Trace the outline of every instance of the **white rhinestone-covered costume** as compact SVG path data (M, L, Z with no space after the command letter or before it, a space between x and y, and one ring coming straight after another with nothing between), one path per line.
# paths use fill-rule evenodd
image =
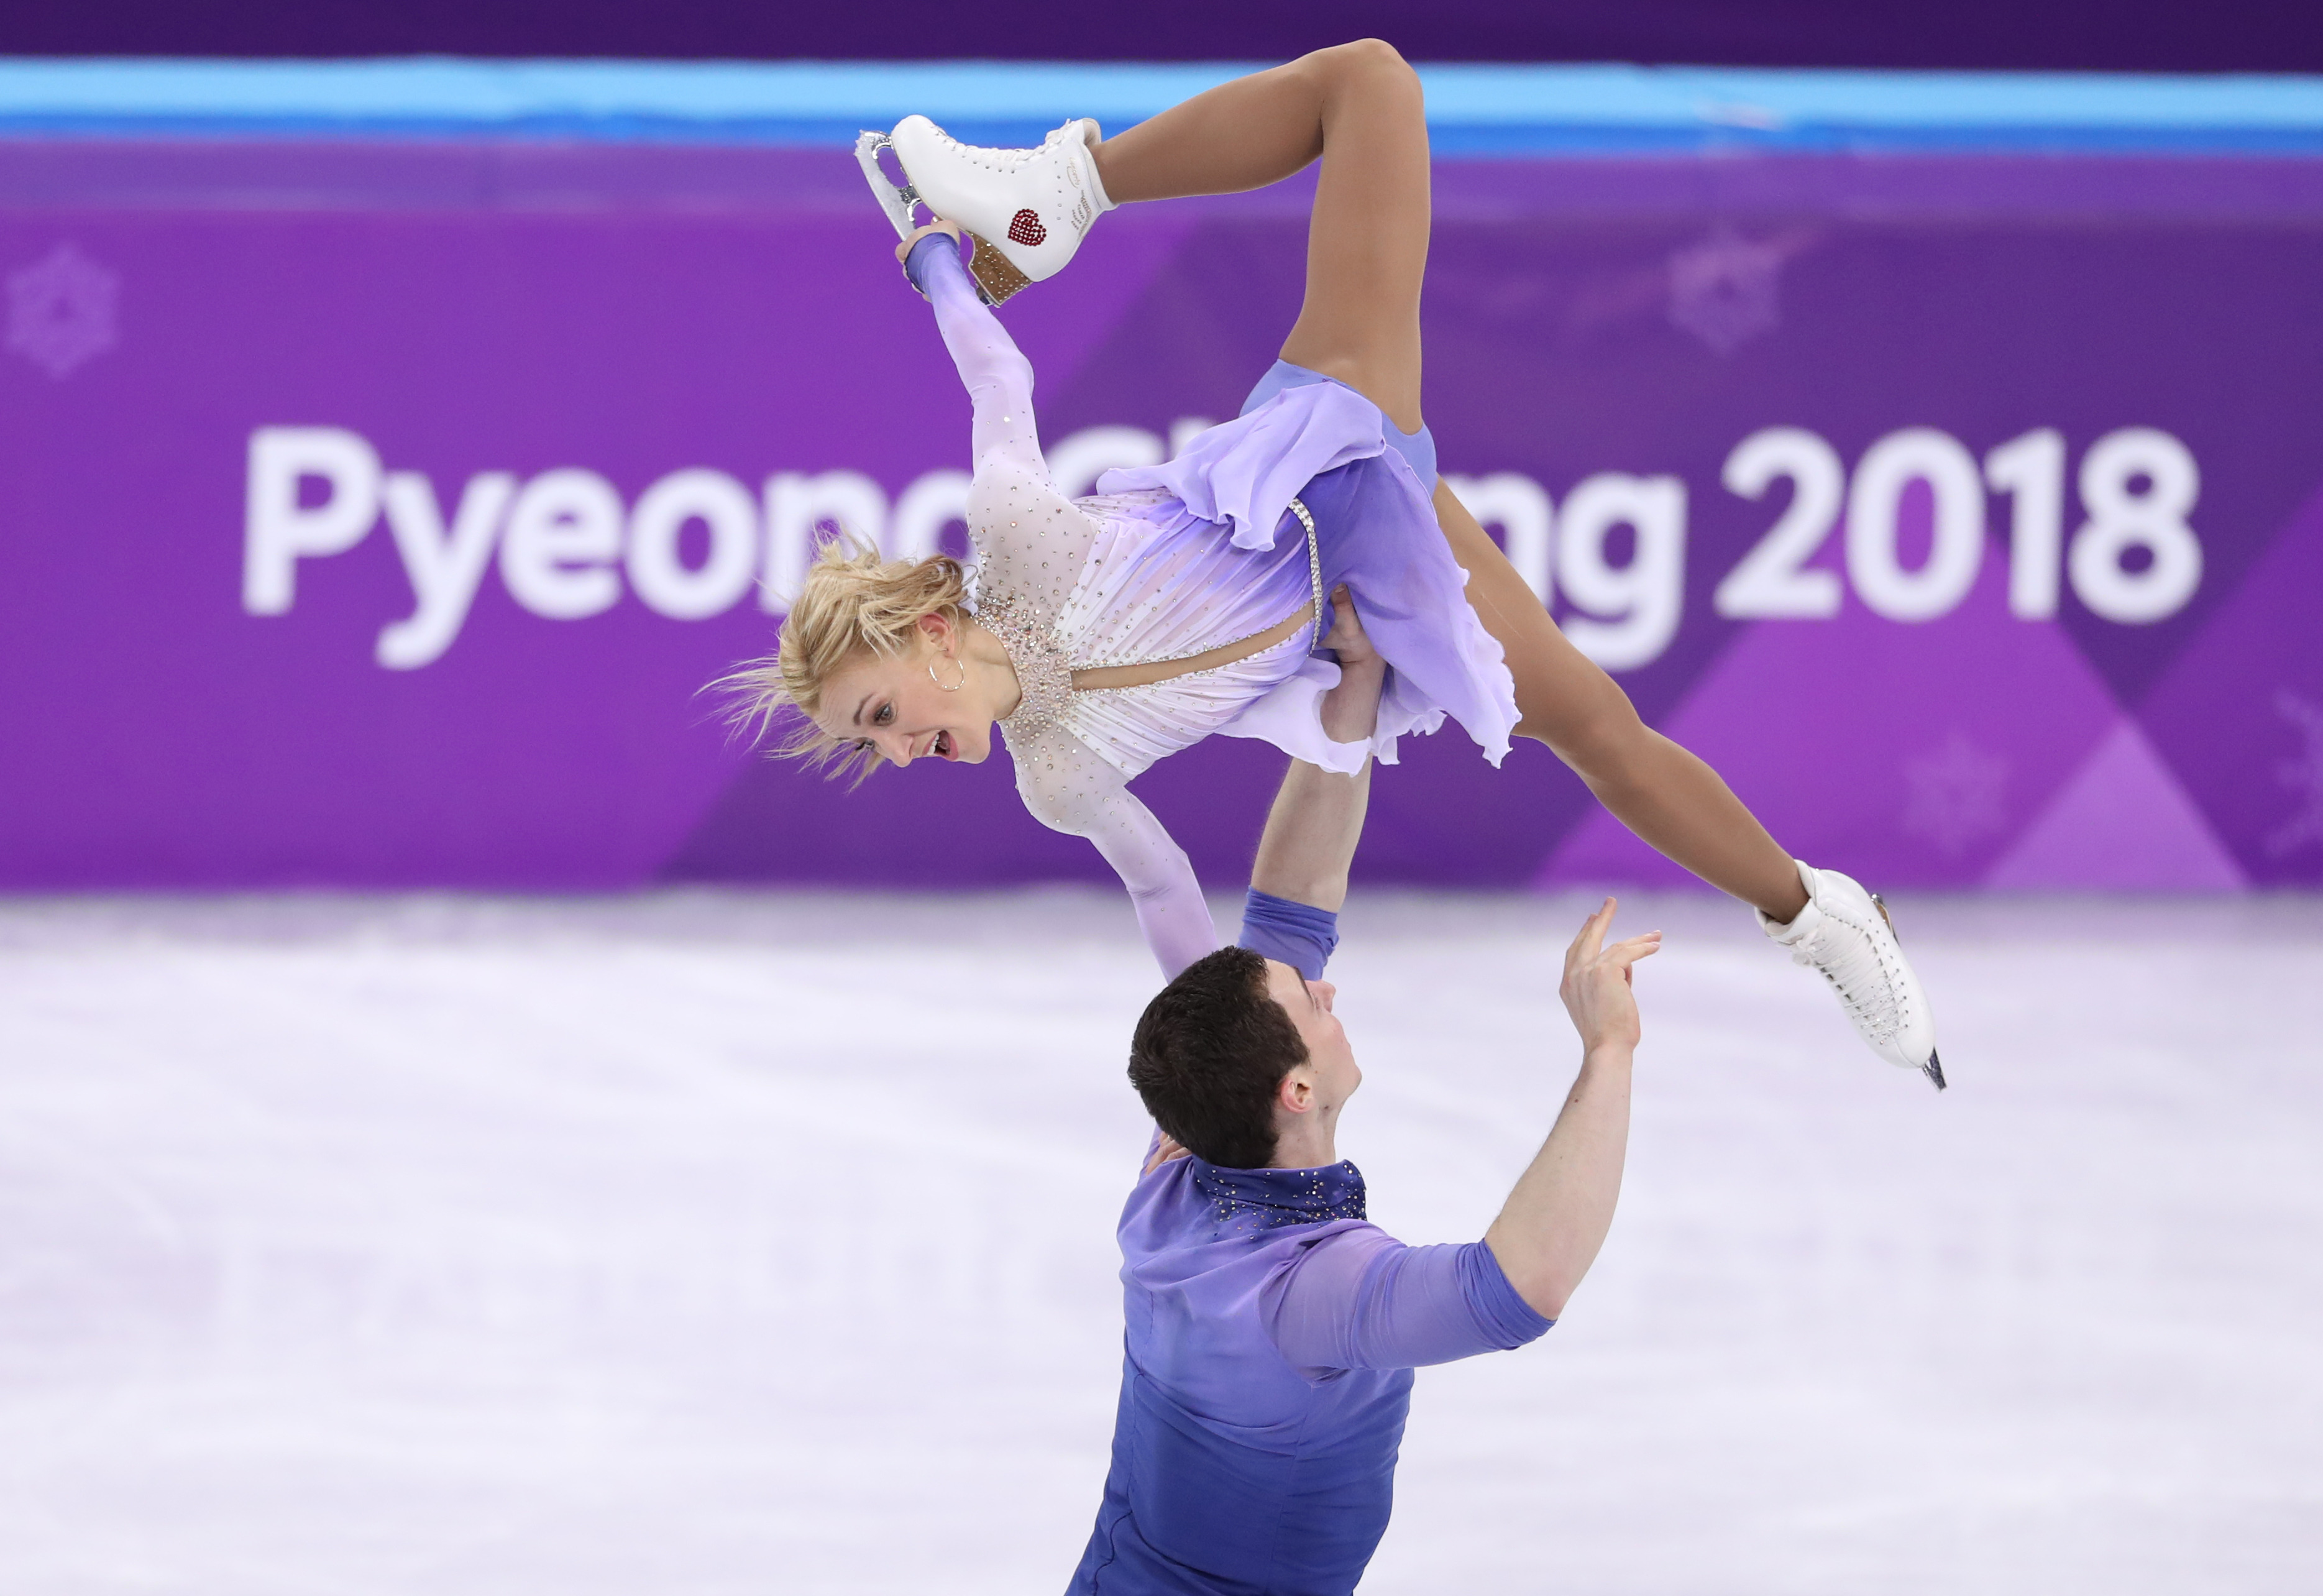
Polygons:
M1368 744L1335 744L1320 731L1320 698L1338 681L1336 665L1311 656L1310 628L1240 660L1137 686L1074 690L1071 671L1182 660L1265 634L1309 606L1318 575L1302 521L1285 512L1308 468L1283 469L1299 479L1271 500L1270 525L1253 534L1195 514L1182 495L1152 485L1070 501L1055 487L1040 448L1032 405L1033 369L976 293L956 252L923 247L912 263L973 403L974 476L966 514L974 547L972 612L1008 649L1024 698L1002 729L1027 809L1052 829L1089 838L1127 885L1149 945L1171 976L1217 946L1207 907L1187 857L1125 784L1158 760L1216 733L1260 738L1328 768L1354 771L1373 750L1391 759L1396 732L1432 729L1449 702L1472 729L1488 721L1487 756L1505 752L1515 705L1499 649L1473 620L1420 489L1410 486L1409 515L1425 518L1426 544L1448 577L1437 582L1432 610L1452 611L1480 689L1464 711L1456 692L1428 697L1408 684L1391 686L1379 736ZM1380 454L1375 407L1357 399L1370 433L1330 459ZM1273 538L1274 516L1290 530Z
M955 254L921 273L941 329L974 404L974 476L966 517L975 547L975 614L1008 648L1024 697L1002 729L1027 810L1052 829L1088 838L1125 882L1147 940L1166 971L1173 973L1217 947L1214 929L1189 861L1126 783L1158 759L1217 731L1308 660L1311 638L1306 631L1244 661L1143 686L1071 692L1069 671L1183 658L1266 632L1310 601L1310 577L1304 543L1252 554L1217 539L1172 537L1175 502L1158 492L1070 501L1056 489L1040 449L1032 405L1033 369L974 291Z

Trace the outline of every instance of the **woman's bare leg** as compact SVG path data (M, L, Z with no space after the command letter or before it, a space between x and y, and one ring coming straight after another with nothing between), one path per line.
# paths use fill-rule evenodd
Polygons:
M1310 225L1305 300L1281 358L1336 378L1370 398L1406 433L1421 427L1419 303L1431 220L1428 154L1422 96L1417 77L1391 47L1373 39L1321 51L1209 90L1096 147L1105 190L1117 203L1262 188L1322 160ZM1515 681L1520 734L1541 740L1575 770L1609 810L1641 839L1700 877L1785 922L1807 901L1793 861L1706 764L1643 724L1620 686L1570 644L1480 525L1439 482L1434 505L1455 558L1470 575L1467 592L1485 628L1501 643Z
M1578 774L1607 809L1644 841L1697 876L1783 922L1791 920L1808 901L1794 862L1709 765L1644 724L1621 686L1564 637L1529 586L1449 489L1439 481L1433 503L1456 562L1469 573L1467 595L1487 630L1501 643L1514 679L1520 720L1516 733L1542 741Z
M1284 359L1337 379L1369 398L1407 433L1421 427L1419 302L1430 225L1430 170L1423 101L1418 77L1390 45L1366 40L1315 52L1289 64L1222 85L1099 144L1095 151L1106 194L1117 203L1250 189L1285 179L1319 158L1322 162L1310 222L1306 293L1300 314L1281 352Z

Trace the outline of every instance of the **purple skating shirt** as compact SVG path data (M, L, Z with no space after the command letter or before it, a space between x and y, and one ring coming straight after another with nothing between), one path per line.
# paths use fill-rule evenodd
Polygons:
M1520 1298L1483 1243L1408 1248L1364 1220L1364 1182L1351 1162L1312 1170L1226 1169L1182 1155L1143 1175L1119 1223L1126 1326L1125 1368L1110 1468L1096 1528L1070 1588L1078 1596L1211 1592L1275 1596L1343 1596L1354 1588L1385 1529L1414 1367L1525 1344L1551 1325Z

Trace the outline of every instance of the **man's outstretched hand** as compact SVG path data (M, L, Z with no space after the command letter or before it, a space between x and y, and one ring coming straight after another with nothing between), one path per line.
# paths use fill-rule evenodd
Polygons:
M1586 1050L1578 1074L1546 1143L1518 1183L1484 1239L1513 1287L1536 1311L1551 1320L1558 1316L1605 1240L1618 1197L1627 1143L1633 1053L1641 1033L1630 977L1634 963L1659 949L1660 933L1655 931L1607 946L1604 940L1618 904L1610 896L1584 926L1566 953L1560 995Z
M1357 774L1333 774L1302 761L1293 761L1274 800L1253 865L1250 885L1256 891L1336 913L1345 902L1350 865L1367 809L1372 759L1366 747ZM1369 643L1347 589L1343 583L1333 591L1334 620L1323 645L1338 651L1340 680L1323 694L1318 709L1323 734L1336 744L1368 744L1374 734L1387 666Z
M1586 922L1566 952L1559 994L1587 1051L1610 1044L1633 1050L1641 1039L1641 1024L1630 983L1631 966L1658 950L1662 934L1657 930L1606 946L1604 940L1617 909L1617 900L1610 896Z
M1372 664L1379 658L1363 628L1347 585L1341 583L1331 592L1332 626L1321 640L1320 647L1335 653L1342 668Z
M1331 594L1333 623L1320 646L1335 653L1341 671L1341 681L1326 693L1319 708L1324 733L1336 743L1368 742L1376 729L1378 709L1385 681L1386 665L1366 636L1347 586L1342 583Z

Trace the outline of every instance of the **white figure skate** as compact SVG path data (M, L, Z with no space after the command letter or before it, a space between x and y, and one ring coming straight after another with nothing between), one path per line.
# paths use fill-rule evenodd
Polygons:
M1097 216L1114 207L1101 184L1089 142L1100 135L1093 119L1075 119L1051 133L1041 146L1028 149L996 149L960 143L924 116L908 115L890 133L861 133L855 151L875 197L902 238L914 232L915 206L960 225L973 243L969 270L986 303L997 305L1030 284L1051 277L1070 261ZM878 163L879 152L893 149L906 179L895 185Z
M1811 901L1789 924L1776 923L1761 912L1758 920L1771 939L1790 949L1795 962L1819 969L1831 983L1857 1029L1877 1053L1894 1065L1923 1071L1940 1091L1947 1086L1937 1051L1932 1014L1922 987L1901 950L1884 902L1849 876L1795 861Z

